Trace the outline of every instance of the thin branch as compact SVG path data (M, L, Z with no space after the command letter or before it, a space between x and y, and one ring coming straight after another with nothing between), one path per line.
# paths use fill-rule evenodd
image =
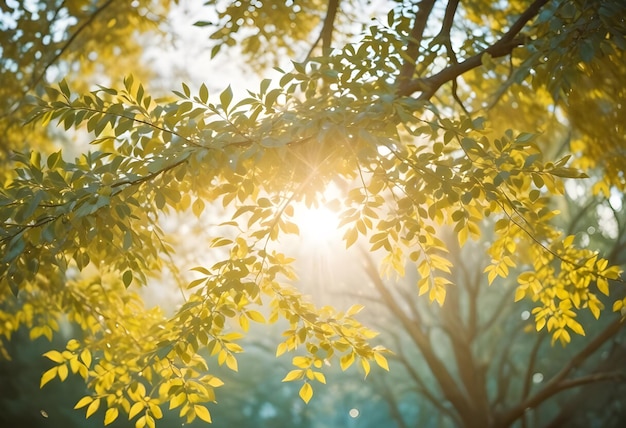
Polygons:
M468 71L480 66L482 62L481 58L486 52L495 58L505 56L510 54L514 48L524 44L526 38L517 36L525 25L538 14L540 10L549 0L535 0L500 39L492 45L483 51L457 64L452 64L438 73L426 78L421 78L400 82L398 92L398 96L409 96L415 92L420 91L422 92L418 99L421 100L429 100L442 85L452 80Z
M625 324L618 318L610 324L597 336L590 342L577 354L539 391L502 415L498 419L498 426L508 427L515 421L521 417L527 409L531 409L536 407L557 393L565 389L591 382L592 381L590 377L569 380L565 379L571 372L582 365L586 359L598 350L601 346L618 332Z
M530 392L531 385L533 374L535 367L539 350L543 341L546 336L545 334L538 334L530 354L529 358L528 365L524 379L524 382L522 394L522 400L526 400Z

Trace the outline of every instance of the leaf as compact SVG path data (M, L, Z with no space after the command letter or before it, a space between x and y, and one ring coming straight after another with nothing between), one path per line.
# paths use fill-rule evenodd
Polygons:
M246 311L246 315L252 320L258 323L264 323L266 322L264 317L263 316L260 312L254 310Z
M375 352L374 355L374 359L379 366L387 371L389 371L389 368L388 363L386 358L379 353Z
M85 348L81 353L80 358L81 356L81 359L85 365L85 366L90 367L92 361L90 352L89 350Z
M365 306L360 304L356 304L354 305L353 305L346 311L346 315L351 317L357 314L363 310Z
M204 421L208 423L212 423L211 416L209 411L205 406L199 405L194 405L193 408L195 413L197 417Z
M236 372L238 371L238 364L236 359L232 354L228 354L225 361L228 368Z
M65 362L65 359L60 352L54 350L50 350L42 355L53 361L60 364Z
M78 401L74 407L74 409L79 409L91 403L94 399L90 396L85 396Z
M125 271L122 277L123 282L125 287L128 288L130 285L133 279L133 274L131 270L126 270L128 271Z
M604 295L609 296L609 286L608 282L606 278L598 278L597 281L597 286L598 288Z
M367 377L369 375L370 371L370 365L369 361L365 358L361 358L361 365L365 373L365 377Z
M70 96L70 91L67 83L65 79L62 79L59 83L59 87L60 89L62 94L67 98L71 97Z
M283 378L281 382L287 382L295 380L300 379L303 377L304 370L298 369L294 370L292 370Z
M108 425L117 419L119 412L117 408L108 408L105 414L104 423L105 426Z
M176 395L172 398L171 399L169 403L169 408L170 410L176 408L180 406L187 401L187 396L184 392L180 392L180 393Z
M352 365L355 359L355 354L353 353L343 355L340 359L340 366L343 371L344 371Z
M135 402L130 409L129 413L128 414L128 418L129 420L135 417L138 413L144 409L144 405L143 402L138 401L140 402Z
M94 399L89 405L86 412L86 418L88 418L95 413L98 409L100 405L100 399Z
M309 383L305 382L301 388L300 387L299 394L300 398L306 403L308 404L308 403L311 399L313 395L313 389Z
M61 381L64 381L67 377L69 373L69 371L67 365L60 365L62 366L58 366L58 376Z
M232 100L233 95L232 90L230 85L220 94L220 98L222 109L227 112L229 104Z
M40 388L41 388L51 380L55 377L57 376L58 371L58 367L53 367L45 372L42 376L40 382Z
M581 324L576 321L575 320L571 318L567 320L567 325L573 332L582 336L585 336L585 332Z
M200 88L199 93L199 97L201 102L205 104L207 103L209 98L209 94L207 86L203 83Z
M346 248L348 248L353 245L356 241L358 237L358 230L355 228L351 228L344 234L343 238L346 242Z

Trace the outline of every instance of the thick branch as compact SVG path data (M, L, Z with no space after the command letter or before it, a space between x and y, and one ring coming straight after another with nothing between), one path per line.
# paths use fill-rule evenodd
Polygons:
M331 50L332 36L334 28L334 22L339 6L339 0L329 0L327 12L320 33L315 41L312 45L306 57L306 60L310 58L314 49L315 49L321 40L322 43L322 49L323 55L328 55Z
M420 100L429 100L442 85L450 81L472 69L476 68L482 64L481 57L486 53L495 58L509 55L515 47L523 45L525 39L518 36L525 24L537 15L539 11L549 0L535 0L502 37L502 38L482 52L475 55L457 64L452 64L438 73L426 78L420 78L400 83L398 91L398 95L403 96L409 96L415 92L421 91Z
M421 0L418 11L416 14L414 24L410 34L410 38L406 49L406 53L410 60L406 59L402 66L398 79L399 86L402 87L410 82L415 68L415 63L419 53L420 43L421 43L428 19L433 8L435 0Z

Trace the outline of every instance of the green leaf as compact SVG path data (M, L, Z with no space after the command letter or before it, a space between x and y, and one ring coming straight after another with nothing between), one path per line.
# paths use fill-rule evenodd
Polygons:
M229 106L233 96L232 90L230 84L220 95L220 100L222 109L226 112L228 111L228 106Z
M122 277L124 285L127 289L129 287L133 279L133 274L131 270L128 270L123 273L123 277Z
M207 86L203 83L200 88L199 93L199 97L202 103L206 104L207 103L209 98L209 94Z

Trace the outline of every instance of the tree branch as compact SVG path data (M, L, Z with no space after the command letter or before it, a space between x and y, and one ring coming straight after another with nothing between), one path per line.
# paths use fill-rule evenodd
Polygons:
M560 391L593 381L589 377L567 380L566 377L575 369L582 365L582 363L620 330L625 324L618 318L610 324L584 348L570 360L568 364L564 367L539 391L502 415L498 419L497 426L508 427L516 420L522 416L527 409L531 409L536 407Z
M475 68L482 64L481 56L487 53L496 58L509 55L514 48L524 44L525 38L517 36L527 22L537 15L539 11L549 0L535 0L500 39L482 52L475 55L457 64L453 64L439 72L427 78L420 78L407 81L400 81L398 92L398 96L409 96L415 92L420 91L422 92L418 99L421 100L429 100L442 85Z
M322 28L317 38L311 47L305 59L306 62L312 55L313 50L316 48L320 41L322 42L322 51L323 55L327 55L331 52L332 35L334 28L334 22L339 5L339 0L328 0L328 7L326 15L324 19Z
M420 44L423 38L423 34L425 30L429 16L432 11L435 1L436 0L422 0L419 4L419 9L415 16L414 24L410 34L410 38L406 49L406 53L410 59L404 61L397 80L399 87L402 87L410 82L415 69L415 65L419 52Z

